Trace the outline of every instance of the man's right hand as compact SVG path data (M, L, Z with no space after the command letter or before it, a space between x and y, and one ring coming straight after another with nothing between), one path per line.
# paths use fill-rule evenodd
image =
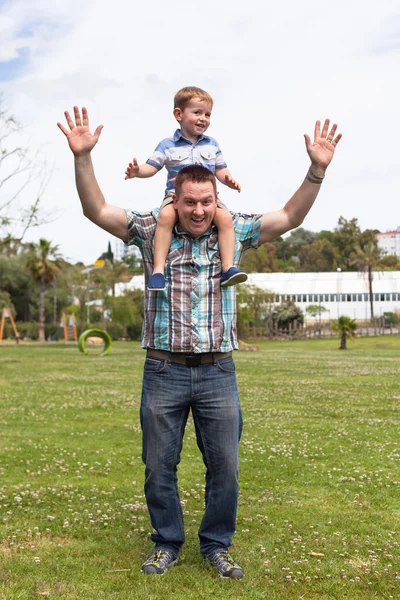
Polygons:
M85 154L89 154L98 141L103 125L99 125L92 135L90 132L89 127L89 122L87 110L84 106L82 109L82 118L77 106L74 106L74 110L75 124L68 111L65 111L65 117L70 130L69 130L60 123L58 121L57 125L67 138L71 150L76 157L81 156Z
M136 158L133 158L133 160L128 166L125 172L125 180L129 179L130 178L134 178L138 176L140 171L140 166L139 166Z

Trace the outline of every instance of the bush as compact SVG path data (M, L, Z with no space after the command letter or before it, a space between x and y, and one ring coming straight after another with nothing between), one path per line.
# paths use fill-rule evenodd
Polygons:
M301 309L295 305L294 301L286 301L275 307L272 311L272 316L273 322L275 327L282 330L287 329L295 322L300 325L303 325L304 321L304 315Z
M137 323L137 324L128 325L126 329L127 329L127 335L130 340L140 340L141 338L142 328L141 324Z
M383 317L385 325L398 325L400 322L400 316L394 312L383 312Z
M29 338L33 340L38 340L39 327L37 321L26 322L20 321L16 322L16 326L19 333L21 339L24 339L25 337Z
M116 323L112 322L107 324L107 332L110 336L112 340L117 340L123 337L123 327L120 323Z

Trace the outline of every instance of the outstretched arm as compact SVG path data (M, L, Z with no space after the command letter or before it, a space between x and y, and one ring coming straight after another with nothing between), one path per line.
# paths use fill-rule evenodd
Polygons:
M233 179L231 174L229 170L227 168L224 168L220 169L216 169L215 174L216 178L222 183L226 185L232 189L237 190L239 193L241 190L241 186L237 181Z
M271 241L288 231L301 225L304 219L312 207L320 189L326 170L332 159L337 145L343 134L336 134L337 128L336 123L329 129L330 121L326 118L321 133L321 124L318 120L315 126L313 143L307 134L304 135L307 152L311 160L311 165L303 182L300 187L281 210L264 214L262 218L260 237L260 244Z
M103 126L98 126L92 135L90 131L88 114L86 108L82 108L82 117L77 106L74 106L74 113L75 123L68 111L64 112L69 129L60 123L56 123L67 139L75 158L75 173L76 185L83 209L84 215L97 225L126 242L128 237L126 214L124 210L106 203L95 176L91 156L91 151L97 143Z
M125 172L125 180L132 178L147 178L151 177L156 174L160 170L152 165L146 163L138 166L137 158L133 158L133 162L129 163L127 168Z

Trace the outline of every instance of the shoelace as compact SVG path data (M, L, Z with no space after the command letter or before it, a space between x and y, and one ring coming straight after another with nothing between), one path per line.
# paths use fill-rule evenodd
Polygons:
M162 567L161 562L162 560L167 558L168 554L167 552L160 550L159 550L155 552L154 557L151 561L147 562L148 566L152 564L158 567Z
M213 562L218 566L226 562L227 563L234 568L237 568L238 564L237 566L236 564L231 557L228 552L219 552L221 553L217 553L215 557Z

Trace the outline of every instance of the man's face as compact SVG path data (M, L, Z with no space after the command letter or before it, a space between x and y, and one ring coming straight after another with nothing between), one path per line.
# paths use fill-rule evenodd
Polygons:
M214 217L217 205L217 201L215 191L212 183L210 181L199 183L188 181L184 181L179 196L174 196L173 203L178 215L179 225L182 229L193 237L198 237L204 234L210 227Z

